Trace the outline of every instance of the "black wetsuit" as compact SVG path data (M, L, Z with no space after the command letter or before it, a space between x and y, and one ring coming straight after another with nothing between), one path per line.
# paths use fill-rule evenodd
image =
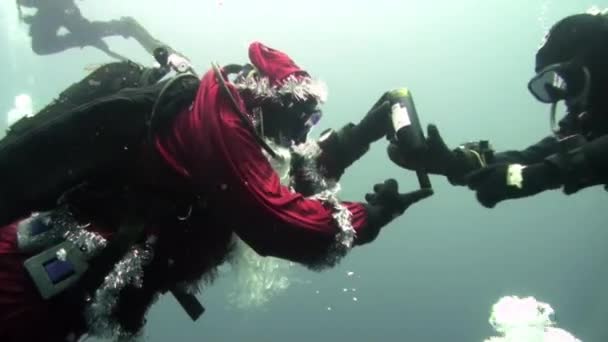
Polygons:
M560 168L568 174L567 180L573 192L589 186L604 184L608 184L608 119L603 119L585 122L572 115L567 115L560 123L560 128L558 134L560 138L579 134L584 137L583 141L579 141L565 148L568 155L566 166L562 158L557 158L562 148L556 136L549 136L521 151L507 151L496 153L490 161L491 164L500 163L516 163L529 165L545 161L560 164Z
M106 22L96 21L90 21L83 16L73 0L17 0L18 7L36 8L37 12L31 16L20 15L23 21L30 25L30 35L32 39L32 48L35 53L41 55L52 54L76 47L93 46L116 58L123 59L120 55L116 54L109 49L103 38L116 35L129 36L130 23L123 20L114 20ZM61 27L66 29L70 32L66 34L58 34Z

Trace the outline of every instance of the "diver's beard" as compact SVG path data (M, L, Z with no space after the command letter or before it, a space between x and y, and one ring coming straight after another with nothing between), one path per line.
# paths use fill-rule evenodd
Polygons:
M290 188L291 184L290 178L292 159L292 154L290 148L282 145L278 143L273 139L265 137L264 139L267 144L272 148L279 158L274 158L266 153L266 151L263 151L266 157L272 168L278 176L281 184Z
M281 184L306 197L310 197L328 190L334 190L336 183L322 176L323 172L316 163L316 155L320 152L315 142L306 142L298 145L291 143L288 147L277 143L273 139L265 138L266 143L271 147L280 158L273 158L266 154L266 156L271 166L278 176Z
M271 166L278 176L281 184L305 196L311 196L315 194L318 189L315 185L315 180L314 173L311 169L310 164L303 155L294 153L293 148L293 144L286 146L279 144L272 139L267 138L266 141L281 158L272 158L268 156L268 160Z

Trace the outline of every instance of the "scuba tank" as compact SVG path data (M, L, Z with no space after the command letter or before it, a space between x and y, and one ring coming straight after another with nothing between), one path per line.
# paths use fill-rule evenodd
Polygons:
M168 62L159 68L146 68L130 61L106 64L88 75L61 93L59 97L33 116L23 118L12 125L4 138L0 140L0 177L5 181L0 189L0 227L33 211L43 211L55 207L58 198L66 191L81 183L99 179L121 183L128 177L131 164L140 155L142 146L153 133L159 133L181 108L186 108L192 101L198 88L198 80L196 76L163 79L174 67L175 56L160 49L154 56L162 62L165 54Z
M390 130L389 139L398 146L398 149L404 153L411 154L413 153L418 154L425 153L426 149L426 140L420 122L414 103L411 92L406 88L402 88L388 92L388 98L391 104L391 121L392 125ZM421 188L433 188L429 176L424 170L417 170L416 173Z

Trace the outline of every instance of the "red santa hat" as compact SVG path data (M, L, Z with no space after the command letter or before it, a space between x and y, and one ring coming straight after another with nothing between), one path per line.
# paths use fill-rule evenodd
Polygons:
M314 79L304 70L299 67L287 54L267 46L259 42L253 42L249 47L249 59L258 71L257 77L247 77L237 85L240 88L245 88L251 90L256 97L273 98L278 98L285 95L290 95L297 100L305 100L310 98L314 98L321 103L326 101L327 95L327 88L324 82Z

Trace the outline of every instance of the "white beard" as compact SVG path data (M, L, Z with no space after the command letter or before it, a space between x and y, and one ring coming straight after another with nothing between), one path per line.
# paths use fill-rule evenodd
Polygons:
M290 177L292 156L290 149L275 143L269 139L265 139L265 141L275 152L275 153L281 157L281 159L277 158L273 158L264 150L262 150L264 154L267 158L270 164L279 177L280 183L284 186L291 187L291 181Z

